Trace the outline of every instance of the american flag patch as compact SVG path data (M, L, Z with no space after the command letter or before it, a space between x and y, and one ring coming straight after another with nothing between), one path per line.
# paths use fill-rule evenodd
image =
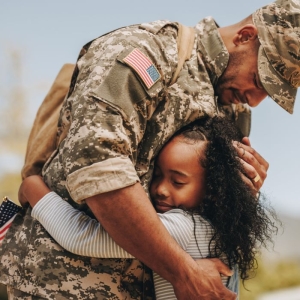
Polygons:
M15 217L16 215L22 208L6 197L5 196L2 203L0 206L0 247L1 245L3 240Z
M161 77L160 74L150 59L138 49L136 47L132 52L123 59L123 61L134 69L140 77L148 89L152 87L156 81L157 82Z

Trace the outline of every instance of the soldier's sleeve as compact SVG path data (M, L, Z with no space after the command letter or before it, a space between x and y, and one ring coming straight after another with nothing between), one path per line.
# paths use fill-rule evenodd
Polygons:
M149 106L153 110L156 95L162 90L161 76L151 59L143 49L129 43L118 47L118 54L114 56L113 51L102 53L101 59L94 63L95 55L93 54L92 61L79 62L81 69L78 76L77 85L69 99L72 122L68 134L61 146L63 164L67 174L66 179L66 185L73 200L79 203L88 197L129 186L139 181L135 168L138 152L138 145L143 137L149 116ZM149 63L146 67L139 68L138 64L131 61L135 59L144 64ZM87 61L91 54L87 52ZM136 50L138 58L134 57ZM95 48L88 51L95 51Z
M249 106L244 104L237 104L239 105L235 105L235 112L234 119L238 128L239 128L241 132L244 136L249 137L251 129L251 110Z

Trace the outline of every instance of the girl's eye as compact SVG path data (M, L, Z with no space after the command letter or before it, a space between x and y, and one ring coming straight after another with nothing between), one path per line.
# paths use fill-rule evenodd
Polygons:
M177 185L181 186L185 184L184 182L174 181L172 182L176 185Z

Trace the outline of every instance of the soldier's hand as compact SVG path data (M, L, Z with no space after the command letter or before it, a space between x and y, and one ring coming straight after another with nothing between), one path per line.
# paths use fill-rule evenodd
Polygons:
M263 184L267 176L267 172L269 165L267 161L253 148L251 146L249 138L244 137L241 142L233 142L236 149L240 159L243 166L243 179L246 183L254 192L258 192Z
M218 259L200 259L196 261L197 263L198 269L196 272L196 277L189 277L186 282L178 282L178 287L173 285L174 289L177 299L182 300L223 300L234 300L238 297L235 293L227 289L223 284L221 280L220 274L227 276L232 276L232 271L225 264Z

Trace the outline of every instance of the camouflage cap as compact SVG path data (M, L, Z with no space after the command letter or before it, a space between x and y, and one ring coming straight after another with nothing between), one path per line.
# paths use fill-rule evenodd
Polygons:
M260 79L265 89L271 98L292 115L297 89L300 85L300 2L297 0L278 0L259 9L252 15L253 21L258 30L258 37L261 44L258 57L258 67Z

